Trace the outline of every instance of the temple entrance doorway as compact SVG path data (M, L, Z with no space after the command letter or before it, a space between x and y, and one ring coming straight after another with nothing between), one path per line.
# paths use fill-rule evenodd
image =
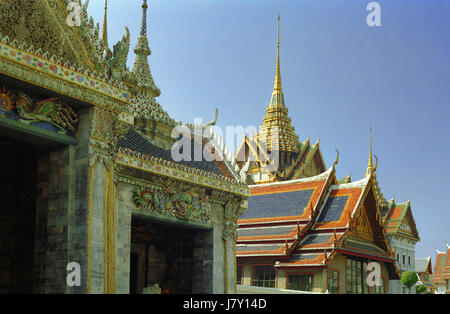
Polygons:
M130 267L130 294L140 294L156 284L160 287L163 294L183 294L212 293L213 259L213 229L204 229L141 218L133 217L132 223Z
M0 137L0 245L0 294L19 293L33 293L34 287L35 228L36 223L37 166L39 149L32 145Z

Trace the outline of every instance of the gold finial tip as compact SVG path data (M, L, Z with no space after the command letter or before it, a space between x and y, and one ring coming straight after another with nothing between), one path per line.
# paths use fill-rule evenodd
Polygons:
M335 162L333 163L333 167L334 167L338 164L339 160L339 152L337 148L335 148L336 152L337 152L337 156Z

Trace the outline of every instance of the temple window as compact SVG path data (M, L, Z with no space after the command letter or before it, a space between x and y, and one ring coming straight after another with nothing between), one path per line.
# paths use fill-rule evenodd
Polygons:
M275 271L273 265L254 265L256 266L252 266L252 281L252 286L266 287L273 288L275 287L275 278L276 276Z
M237 265L236 268L236 283L238 284L242 284L243 270L243 265Z
M354 294L359 294L366 293L368 288L366 284L367 265L367 261L361 259L347 257L347 272L346 276L347 286L347 293Z
M339 292L339 272L337 271L332 270L328 270L328 292L332 294L338 294Z
M376 286L376 294L385 294L385 282L384 278L381 278L380 281L381 286L380 284L380 286Z
M287 279L288 277L287 284L287 289L293 290L306 291L312 291L313 285L313 274L301 274L289 275L288 273Z

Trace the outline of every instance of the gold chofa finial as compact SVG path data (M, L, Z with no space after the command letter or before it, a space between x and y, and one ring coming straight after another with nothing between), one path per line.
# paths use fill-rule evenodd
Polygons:
M277 20L277 52L276 69L275 82L274 87L274 91L281 91L282 89L281 81L280 66L279 50L280 48L280 16L278 13Z
M104 47L108 47L108 41L107 24L107 0L105 0L105 9L104 16L103 27L101 37L101 39L103 43Z
M337 153L337 156L335 162L333 163L333 167L334 167L338 164L339 160L339 153L338 149L335 149Z

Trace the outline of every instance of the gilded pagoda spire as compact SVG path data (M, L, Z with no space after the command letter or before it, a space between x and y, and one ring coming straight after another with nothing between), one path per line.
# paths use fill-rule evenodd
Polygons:
M104 15L103 26L102 30L101 39L103 43L104 47L108 47L108 40L107 23L107 0L105 0L105 6L104 11L105 9Z
M277 20L277 55L276 62L275 81L270 103L266 110L266 114L263 119L263 125L260 126L259 139L264 142L266 142L267 151L276 151L293 153L297 153L299 150L299 140L288 114L288 109L285 105L284 96L282 89L280 66L280 16L278 13ZM291 157L288 153L287 155L288 159Z
M277 20L277 50L276 69L275 80L274 87L274 91L282 91L281 77L280 66L280 20L280 16L278 13Z

